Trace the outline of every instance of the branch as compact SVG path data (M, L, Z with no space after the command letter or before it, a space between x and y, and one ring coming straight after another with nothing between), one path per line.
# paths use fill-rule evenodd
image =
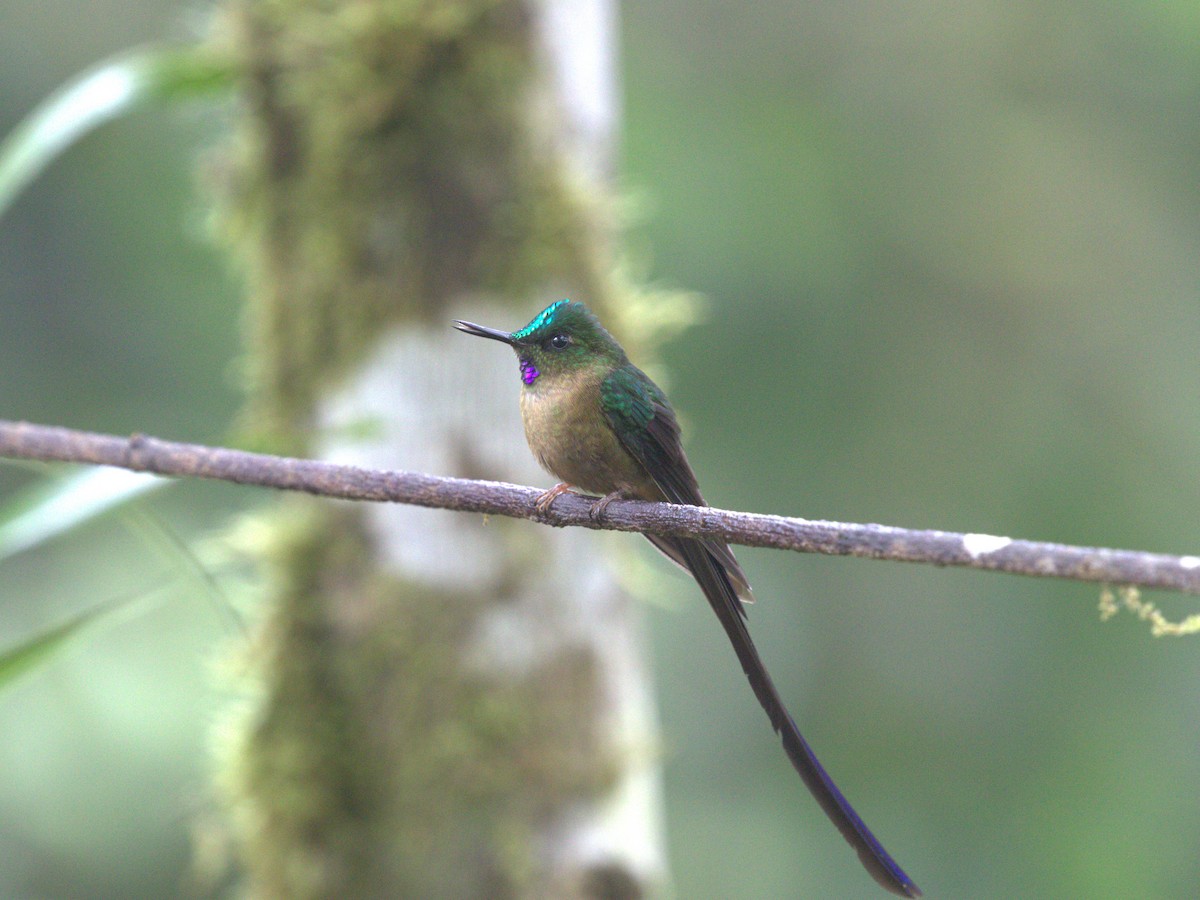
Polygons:
M965 567L1033 576L1166 589L1200 595L1200 558L1019 540L997 536L818 521L643 501L613 501L598 522L590 517L592 501L572 493L562 494L545 516L536 511L535 502L542 493L536 488L399 471L368 470L353 466L166 441L138 434L127 438L0 419L0 457L106 465L169 476L207 478L344 499L398 503L535 520L554 526L576 526L664 535L714 537L735 544L834 555Z

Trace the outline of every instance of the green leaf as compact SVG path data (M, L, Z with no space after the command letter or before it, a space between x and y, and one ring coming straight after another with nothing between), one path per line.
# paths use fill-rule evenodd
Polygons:
M99 126L152 100L171 100L213 93L231 84L233 71L229 65L206 49L194 47L150 47L131 51L102 63L61 88L30 113L0 145L0 218L27 186L56 158L81 137Z
M4 689L21 676L48 664L74 640L80 637L88 630L114 618L145 595L137 595L106 603L80 613L21 642L0 652L0 690Z
M133 499L172 482L159 476L110 467L88 467L40 482L10 501L0 513L0 561L56 537Z
M125 513L126 523L148 543L160 549L166 559L190 575L203 589L216 609L245 635L246 626L234 605L219 583L218 579L199 557L189 544L163 520L144 509L137 509Z

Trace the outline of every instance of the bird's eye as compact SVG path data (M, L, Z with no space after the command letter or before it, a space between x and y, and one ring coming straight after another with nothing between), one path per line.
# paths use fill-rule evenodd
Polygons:
M571 341L570 337L565 333L560 332L551 336L548 342L549 347L556 350L560 350L564 349L570 345Z

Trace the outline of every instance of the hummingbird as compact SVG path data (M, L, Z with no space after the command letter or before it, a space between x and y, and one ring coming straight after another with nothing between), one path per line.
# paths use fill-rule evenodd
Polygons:
M507 332L459 320L452 324L461 332L506 343L516 351L522 384L520 406L527 443L541 466L560 481L536 500L538 511L546 513L556 498L573 487L598 498L590 512L598 520L611 500L630 499L705 506L696 477L683 450L677 418L663 391L629 360L625 352L584 303L563 299L549 305L520 330ZM782 742L789 759L818 803L854 850L870 875L884 888L904 897L920 897L921 891L881 845L826 772L789 714L752 641L743 604L753 600L749 583L728 545L719 539L668 537L646 534L651 544L694 577L725 631L753 691Z

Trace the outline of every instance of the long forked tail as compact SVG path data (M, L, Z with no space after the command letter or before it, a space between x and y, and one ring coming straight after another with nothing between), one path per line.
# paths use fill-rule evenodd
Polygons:
M753 690L777 732L793 765L823 810L856 852L864 867L881 886L903 897L921 897L921 891L887 852L858 815L821 765L785 707L757 652L746 626L744 609L724 568L703 544L694 540L674 539L674 548L683 559L717 615L730 640Z

